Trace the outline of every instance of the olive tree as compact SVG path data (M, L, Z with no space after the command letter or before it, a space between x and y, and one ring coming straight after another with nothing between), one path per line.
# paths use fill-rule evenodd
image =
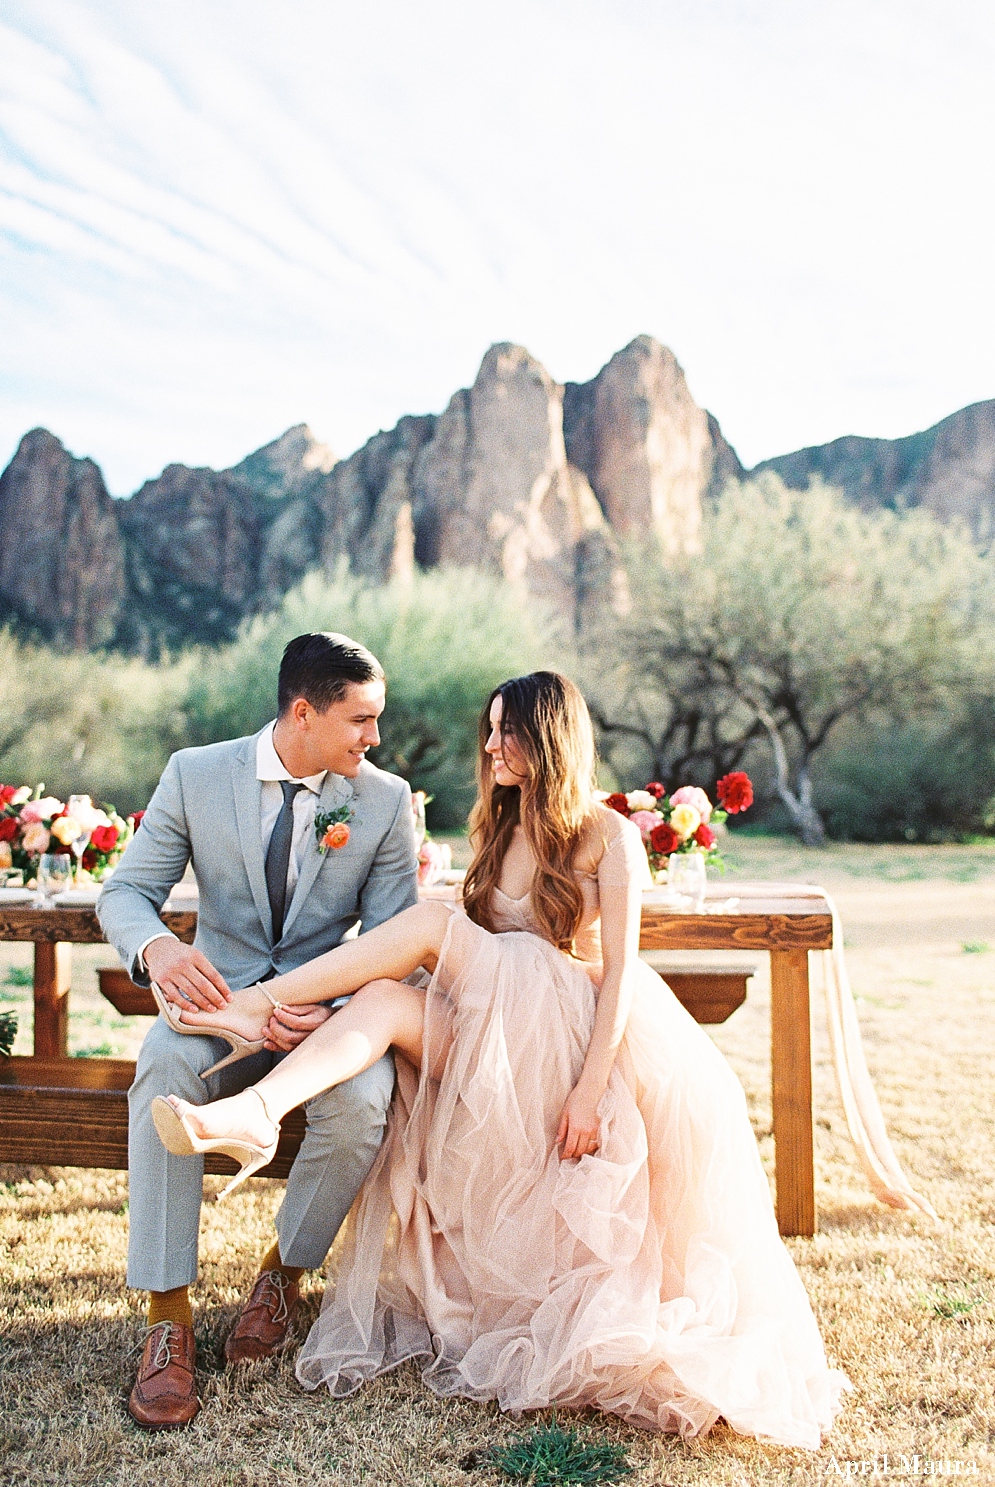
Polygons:
M811 761L841 721L880 711L899 718L934 708L963 683L980 628L991 634L988 568L965 535L921 513L860 512L824 486L797 493L767 474L756 481L729 486L705 517L702 552L673 563L643 555L633 561L629 578L636 601L615 642L626 659L616 676L614 706L600 707L604 732L642 729L650 698L662 699L667 724L658 746L672 759L705 744L716 768L731 767L759 736L772 751L775 787L803 841L813 844L824 840L824 826L813 800Z

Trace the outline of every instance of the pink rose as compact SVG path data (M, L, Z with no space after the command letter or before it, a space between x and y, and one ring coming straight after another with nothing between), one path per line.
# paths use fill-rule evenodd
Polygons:
M37 820L33 820L27 825L22 838L22 847L25 852L31 855L46 853L50 843L50 832Z
M44 797L36 801L28 801L23 807L20 813L21 822L25 824L51 819L62 814L65 808L63 803L54 797Z
M431 838L427 838L422 844L418 856L417 880L420 885L427 886L439 881L446 869L446 855L443 848Z
M653 829L660 824L661 818L656 812L647 810L636 810L629 818L639 829L644 841L648 838Z
M682 786L671 795L671 805L677 805L684 804L689 805L698 812L701 821L708 823L713 809L712 804L704 791L698 787L690 786Z

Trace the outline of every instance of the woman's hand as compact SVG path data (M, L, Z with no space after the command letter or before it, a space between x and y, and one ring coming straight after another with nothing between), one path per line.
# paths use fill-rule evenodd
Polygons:
M599 1146L599 1120L597 1111L598 1101L578 1084L571 1093L564 1107L555 1143L562 1146L561 1159L565 1160L595 1153Z

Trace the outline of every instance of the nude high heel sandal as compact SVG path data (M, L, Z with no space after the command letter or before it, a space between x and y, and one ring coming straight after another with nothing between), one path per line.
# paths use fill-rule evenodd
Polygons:
M182 1022L180 1017L181 1009L174 1003L168 1001L157 983L151 982L151 989L156 1005L172 1030L181 1034L215 1037L227 1041L231 1049L229 1054L201 1073L200 1077L205 1080L221 1069L265 1049L265 1039L250 1040L238 1033L221 1027L208 1024L193 1025ZM260 989L276 1010L283 1010L284 1005L276 1000L267 990L263 983L257 982L254 989Z
M177 1155L217 1152L230 1157L240 1164L240 1170L218 1196L218 1202L227 1197L246 1179L269 1164L276 1154L280 1131L279 1123L274 1121L268 1110L264 1096L255 1086L249 1086L248 1090L259 1098L267 1118L275 1130L273 1139L265 1146L228 1137L204 1138L197 1135L193 1129L187 1113L177 1109L165 1097L156 1097L152 1102L151 1111L157 1134L167 1150Z

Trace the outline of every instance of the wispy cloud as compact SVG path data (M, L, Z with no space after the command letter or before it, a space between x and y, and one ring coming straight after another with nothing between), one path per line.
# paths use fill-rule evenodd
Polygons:
M644 329L669 342L747 460L848 431L901 433L994 392L989 353L995 318L990 268L993 21L988 8L967 2L951 13L900 0L825 0L813 7L782 0L669 0L504 0L504 4L390 0L365 8L328 0L166 0L142 8L122 0L0 0L0 454L39 421L103 462L115 490L127 491L169 458L225 463L303 417L344 453L402 412L440 406L493 339L521 339L560 377L590 376L610 352Z

